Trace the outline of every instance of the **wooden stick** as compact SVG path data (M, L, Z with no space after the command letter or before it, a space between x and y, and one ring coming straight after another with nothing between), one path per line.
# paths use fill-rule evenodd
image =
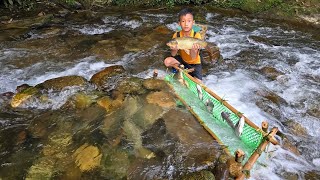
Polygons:
M263 121L261 126L263 131L266 132L268 131L269 125L267 121Z
M252 168L254 164L260 156L263 151L264 151L266 147L269 143L269 141L267 138L265 141L260 144L260 145L256 150L251 156L246 163L243 168L243 171L248 171ZM278 127L277 129L276 127L272 129L269 134L273 137L277 132L278 131ZM241 173L241 175L237 177L236 176L236 180L242 180L246 177L244 173Z

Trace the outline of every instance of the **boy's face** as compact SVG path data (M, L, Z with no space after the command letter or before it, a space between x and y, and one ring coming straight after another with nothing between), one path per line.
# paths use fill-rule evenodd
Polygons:
M184 32L190 32L194 23L193 16L192 14L187 14L183 16L180 16L179 24Z

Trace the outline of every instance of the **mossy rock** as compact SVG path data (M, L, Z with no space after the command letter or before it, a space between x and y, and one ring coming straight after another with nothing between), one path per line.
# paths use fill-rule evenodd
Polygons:
M13 107L17 107L21 105L22 103L26 101L33 96L40 93L40 92L39 88L35 87L30 87L26 89L25 89L22 91L13 96L12 100L11 101L11 106Z
M42 89L50 90L49 89L60 91L67 87L72 86L83 86L87 85L88 81L84 78L80 76L62 76L64 77L60 77L47 80L42 83L39 84L34 87L36 87Z
M97 88L103 88L104 85L109 83L107 81L113 77L119 76L124 74L125 73L125 69L120 65L114 65L116 66L111 66L107 67L101 71L95 74L91 77L90 82L91 82L99 87Z
M89 171L100 166L102 155L97 147L87 144L85 144L80 147L74 152L73 157L75 160L75 164L79 167L82 172Z

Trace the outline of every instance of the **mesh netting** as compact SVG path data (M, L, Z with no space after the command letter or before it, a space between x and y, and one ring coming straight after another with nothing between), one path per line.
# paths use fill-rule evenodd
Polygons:
M219 124L227 124L227 122L222 118L221 113L224 112L230 113L229 114L230 119L235 126L237 123L240 119L240 117L229 109L220 101L214 97L202 88L199 84L197 89L197 84L193 81L183 72L182 75L184 83L189 90L197 97L200 97L201 100L204 105L209 99L213 104L213 108L212 113L209 113L212 115L210 121L214 121ZM245 145L248 150L247 152L251 155L254 151L260 144L263 139L263 134L259 131L245 123L242 134L240 135L240 139ZM238 143L231 144L227 144L223 140L225 139L218 136L218 137L230 150L234 150L238 148L233 146ZM186 97L180 96L181 92L175 92L183 99L187 99L190 97ZM167 76L166 80L170 82L174 78ZM233 134L233 138L239 138L234 134ZM198 93L199 89L202 93ZM209 123L211 122L205 121L203 121ZM212 131L216 134L213 130L212 128ZM202 118L201 116L198 117ZM231 149L229 148L232 147Z

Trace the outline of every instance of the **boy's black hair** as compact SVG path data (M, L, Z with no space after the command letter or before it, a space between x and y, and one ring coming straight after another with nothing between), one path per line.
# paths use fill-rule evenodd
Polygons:
M194 11L193 13L192 9L188 8L185 8L181 10L178 15L178 19L180 22L180 17L183 16L188 15L186 14L191 14L193 17L194 19Z

